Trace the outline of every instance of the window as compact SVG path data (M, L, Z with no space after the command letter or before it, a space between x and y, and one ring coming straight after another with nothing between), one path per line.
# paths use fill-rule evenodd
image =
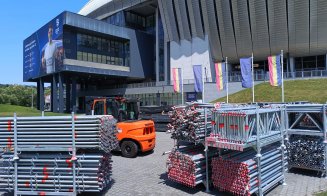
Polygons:
M105 64L106 64L106 56L104 55L102 55L102 62L100 63Z
M321 56L317 56L317 69L325 69L326 67L326 55L319 55Z
M304 70L308 70L315 69L316 67L316 56L312 56L308 57L303 57L303 68Z
M82 52L78 51L77 54L77 60L78 60L82 61L83 59L83 57Z
M88 61L88 57L87 53L83 52L82 51L83 55L83 61Z
M117 39L108 39L101 37L82 34L78 34L77 37L78 41L77 46L77 60L81 60L86 61L97 63L108 64L123 66L129 66L129 58L129 45L129 41L125 41Z
M101 55L98 54L97 57L97 61L98 63L102 63L102 59Z
M298 70L303 70L302 61L302 57L297 57L299 58L295 58L295 69Z
M88 53L88 61L92 62L93 58L92 57L92 53Z

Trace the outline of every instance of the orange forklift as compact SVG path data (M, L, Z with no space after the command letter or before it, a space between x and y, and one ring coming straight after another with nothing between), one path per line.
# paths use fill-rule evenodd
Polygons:
M118 121L117 125L118 131L117 137L119 141L119 149L124 157L132 158L137 156L138 152L145 152L153 150L155 146L156 135L155 130L154 122L151 120L139 120L140 107L139 106L139 101L138 99L119 97L103 97L101 98L91 98L85 103L90 103L89 107L86 107L86 114L91 116L92 112L96 115L111 115L115 117Z

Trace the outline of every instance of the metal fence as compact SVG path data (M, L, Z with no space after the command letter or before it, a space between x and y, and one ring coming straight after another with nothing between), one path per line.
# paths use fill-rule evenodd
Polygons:
M306 71L284 72L284 79L309 78L314 77L327 77L327 70L309 70L307 71ZM153 87L157 87L173 85L173 81L168 81L164 82L146 82L142 83L124 84L118 84L108 88L111 88L109 89L128 88L136 88ZM254 73L254 80L257 81L268 81L269 79L269 72L257 71L255 72ZM241 72L230 72L229 75L228 81L231 82L241 82L242 79ZM212 83L216 82L215 78L207 77L204 78L205 83ZM184 79L182 84L193 84L195 83L195 79Z

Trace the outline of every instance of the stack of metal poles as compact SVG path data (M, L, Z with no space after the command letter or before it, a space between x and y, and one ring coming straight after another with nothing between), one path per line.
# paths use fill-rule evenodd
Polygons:
M257 152L250 148L243 152L238 152L236 151L225 154L220 157L213 158L211 163L212 169L212 180L214 187L221 191L232 193L234 195L250 195L258 191L259 187L259 179L258 177L260 172L261 178L261 187L264 191L270 188L283 180L283 169L285 169L287 163L284 162L284 166L282 159L282 152L279 146L281 145L272 144L274 145L267 146L262 149L261 154L262 156L260 162L261 166L261 170L258 170L258 161L256 156ZM285 155L284 159L288 158Z
M323 142L323 138L318 136L295 135L291 135L289 139L288 147L290 155L289 160L290 167L294 167L314 170L323 171L326 169L325 160L325 145Z
M290 158L289 160L290 168L299 168L303 169L314 170L322 173L322 175L327 175L327 109L327 105L323 104L290 104L286 105L287 121L287 125L286 123L289 138L288 145L288 149L290 153Z
M199 184L204 182L206 177L206 166L204 150L203 146L186 146L188 147L174 148L170 154L167 160L168 172L168 178L171 180L190 187L194 187ZM218 156L218 153L211 153L207 156L211 162L212 157Z
M71 161L71 156L67 153L56 153L50 154L46 152L41 153L24 153L20 155L18 171L18 189L21 191L31 191L72 192L73 188L73 165ZM110 185L111 179L111 173L112 167L111 162L111 154L96 152L89 152L87 153L77 153L77 158L75 172L76 170L76 190L79 192L99 192ZM0 166L0 187L10 191L14 191L14 174L13 153L5 153L3 156L3 162Z
M111 116L70 116L39 117L26 117L0 118L0 181L0 190L12 191L16 194L45 194L66 195L70 193L76 194L82 192L99 192L109 186L111 182L111 173L112 169L110 152L117 147L118 143L117 138L116 120Z
M171 117L171 122L168 126L168 130L172 135L171 137L180 141L185 141L195 143L200 143L204 141L206 136L210 135L212 128L211 121L211 117L213 106L212 104L193 104L188 105L184 106L176 106L172 108L174 110L169 113L170 119Z
M54 117L17 117L17 136L18 148L48 149L61 147L62 148L72 148L72 117L56 116ZM102 150L108 153L117 147L118 143L116 137L116 120L111 116L77 116L75 119L75 133L76 147L86 149L97 149ZM14 118L0 118L0 148L4 149L5 151L13 148L14 140Z

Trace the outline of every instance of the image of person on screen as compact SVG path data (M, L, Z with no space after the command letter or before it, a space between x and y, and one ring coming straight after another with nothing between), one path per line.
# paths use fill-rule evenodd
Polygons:
M42 67L42 72L46 74L49 74L59 70L59 66L61 66L63 62L63 47L62 40L53 40L53 29L52 25L49 25L48 32L48 41L44 46L42 49L41 61Z

